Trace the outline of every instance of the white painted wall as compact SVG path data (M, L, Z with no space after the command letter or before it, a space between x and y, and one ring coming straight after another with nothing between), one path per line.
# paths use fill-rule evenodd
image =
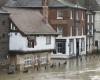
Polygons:
M99 31L99 33L97 32L95 32L95 36L94 41L98 41L99 46L98 47L100 50L100 11L94 11L96 12L95 17L95 27L96 31ZM95 48L96 48L96 47L95 46Z
M10 40L10 45L9 46L10 50L16 50L29 51L35 51L40 50L44 50L48 49L47 50L56 48L55 47L55 37L53 36L51 36L51 44L49 45L46 44L46 36L40 36L36 37L37 46L36 44L34 47L35 48L29 48L28 46L28 42L27 37L24 37L19 33L18 32L16 36L14 32L10 32L10 38L9 42Z

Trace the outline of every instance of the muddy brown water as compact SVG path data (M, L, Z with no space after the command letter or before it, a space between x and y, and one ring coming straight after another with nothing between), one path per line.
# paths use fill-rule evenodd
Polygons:
M0 80L100 80L100 55L92 55L90 56L85 57L87 56L85 56L77 58L77 59L75 58L67 60L55 59L51 60L53 61L53 66L43 67L37 71L38 70L31 70L27 73L21 73L9 74L8 76L7 71L0 71Z

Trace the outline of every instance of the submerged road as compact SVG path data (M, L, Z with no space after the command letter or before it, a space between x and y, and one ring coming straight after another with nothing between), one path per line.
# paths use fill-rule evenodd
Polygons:
M67 60L61 60L57 59L59 60L54 59L56 60L52 60L54 65L50 67L51 66L45 67L43 67L37 71L38 70L31 70L27 73L20 73L12 74L8 75L6 71L0 71L0 80L100 80L100 55L90 55L92 56L89 56L85 57L87 56L80 57L76 59L75 58Z

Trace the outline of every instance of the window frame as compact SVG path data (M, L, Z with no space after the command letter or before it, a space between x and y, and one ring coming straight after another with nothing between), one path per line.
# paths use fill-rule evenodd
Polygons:
M63 15L63 11L59 10L57 10L57 19L63 19L64 13Z

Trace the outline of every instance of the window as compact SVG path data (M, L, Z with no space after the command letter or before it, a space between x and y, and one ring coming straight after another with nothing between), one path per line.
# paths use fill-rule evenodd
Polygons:
M81 40L81 51L84 51L85 49L85 42L84 38L82 39Z
M56 49L57 53L60 53L65 54L66 52L66 45L65 47L66 41L64 40L57 40L56 43Z
M30 57L26 57L24 60L24 66L27 67L32 66L32 58Z
M98 41L95 41L95 46L98 47Z
M79 20L79 12L77 10L76 15L76 20Z
M30 48L34 48L34 40L28 40L28 47Z
M47 62L47 58L45 57L41 57L41 64L46 64Z
M87 22L89 22L89 14L88 17Z
M72 32L73 28L71 25L70 30L70 36L72 36Z
M3 32L2 37L3 38L5 38L5 34Z
M88 24L88 29L87 33L89 36L89 28L90 28Z
M94 18L92 14L91 17L92 15L92 24L94 22Z
M74 41L75 40L71 39L69 41L69 53L72 54L74 53Z
M5 25L6 22L4 21L2 21L2 25Z
M59 10L57 12L57 19L63 19L63 12Z
M76 34L78 37L79 31L79 27L76 27Z
M51 44L51 36L46 36L46 44Z
M84 13L82 13L82 20L84 20Z
M62 35L63 31L63 28L61 26L57 26L57 33L61 33Z
M71 9L70 14L70 19L74 18L73 17L73 11Z

